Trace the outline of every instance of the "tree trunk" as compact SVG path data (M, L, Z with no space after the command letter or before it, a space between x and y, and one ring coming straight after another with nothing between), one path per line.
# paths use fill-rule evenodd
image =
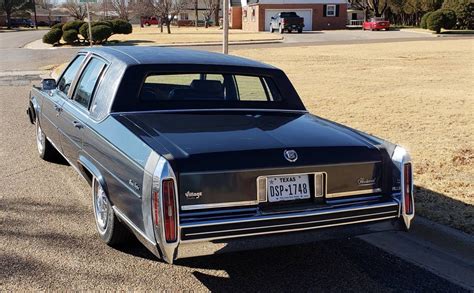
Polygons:
M171 30L170 25L171 27L171 21L169 20L168 19L166 23L167 29L167 33L170 34L171 34Z
M217 26L219 25L219 14L220 10L221 2L222 1L218 0L216 4L216 11L215 9L214 16L215 20L214 21L214 25Z
M9 11L5 11L6 15L7 23L7 29L11 29L11 12Z
M198 26L198 21L199 17L198 12L198 0L195 0L195 25L196 29Z

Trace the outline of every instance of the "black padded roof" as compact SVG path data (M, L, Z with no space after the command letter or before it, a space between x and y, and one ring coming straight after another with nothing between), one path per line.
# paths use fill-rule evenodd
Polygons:
M92 52L110 61L116 59L128 65L141 64L165 64L169 65L176 64L215 65L254 67L260 68L275 69L275 67L259 62L240 57L205 51L177 48L162 47L120 46L108 46L106 47L100 47L81 50L83 52Z

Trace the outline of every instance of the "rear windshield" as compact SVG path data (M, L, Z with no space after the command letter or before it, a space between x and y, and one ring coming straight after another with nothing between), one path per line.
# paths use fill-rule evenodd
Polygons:
M248 101L268 103L281 101L281 96L271 80L265 77L227 74L221 74L189 73L187 74L156 74L147 76L141 88L139 99L141 102L152 103L162 103L171 101Z
M304 110L304 106L289 80L283 72L279 70L216 65L199 65L177 64L175 65L141 65L131 66L125 71L111 108L111 112L150 111L157 110L205 109L274 109ZM198 67L203 69L196 71L185 70L194 67Z

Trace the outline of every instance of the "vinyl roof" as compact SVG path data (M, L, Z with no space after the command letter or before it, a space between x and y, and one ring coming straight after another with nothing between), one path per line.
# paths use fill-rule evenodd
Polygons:
M174 64L213 65L236 66L275 69L275 67L263 63L240 57L205 51L178 48L162 47L124 46L108 46L106 47L100 47L81 50L83 52L92 52L110 61L114 59L118 60L128 65L143 64L165 64L169 65Z

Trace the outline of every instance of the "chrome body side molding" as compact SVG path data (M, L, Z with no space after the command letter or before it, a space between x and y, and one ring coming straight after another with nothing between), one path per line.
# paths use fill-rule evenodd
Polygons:
M381 188L378 188L374 189L369 189L350 191L344 192L330 193L326 196L328 199L342 197L352 196L359 195L363 195L367 194L368 195L382 192L382 190Z

